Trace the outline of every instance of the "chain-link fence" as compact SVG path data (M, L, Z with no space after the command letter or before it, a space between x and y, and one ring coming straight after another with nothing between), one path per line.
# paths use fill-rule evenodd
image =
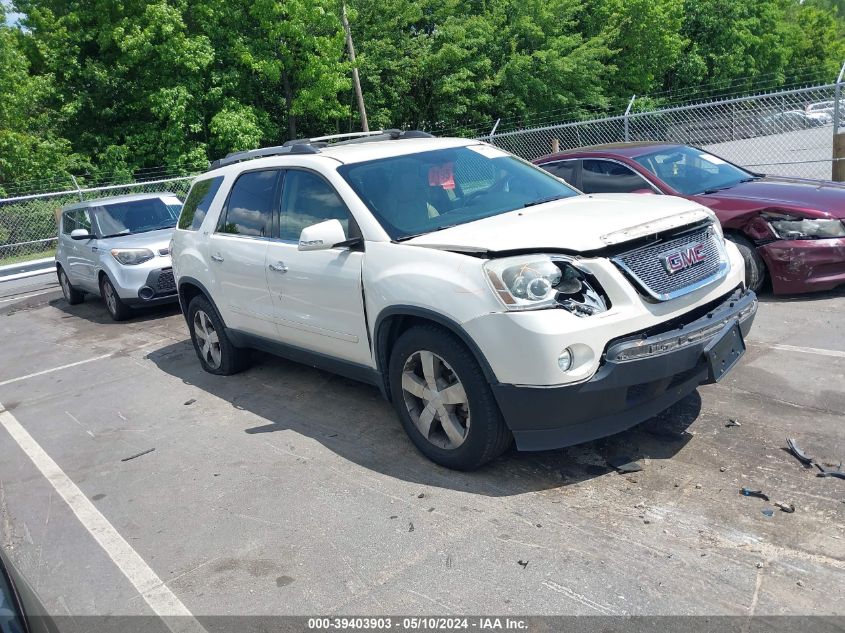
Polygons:
M592 145L628 141L657 141L697 145L735 163L763 173L830 179L832 174L835 121L845 128L845 98L842 93L842 73L836 83L771 93L640 111L638 106L649 102L632 98L627 111L617 116L567 122L539 127L491 133L480 138L530 160L556 151ZM133 183L19 196L0 199L0 265L50 256L55 246L57 213L62 206L78 200L133 193L170 191L184 197L190 185L191 177L172 177Z
M593 145L631 141L654 141L686 144L702 147L728 160L758 172L821 179L831 179L834 126L837 104L845 112L845 104L836 83L820 86L644 111L636 111L636 98L632 98L627 113L618 116L569 122L529 129L521 129L479 137L529 160L557 151Z
M0 265L52 256L55 249L58 214L62 206L79 201L129 194L168 192L184 197L189 189L192 177L178 177L134 183L21 196L0 199Z

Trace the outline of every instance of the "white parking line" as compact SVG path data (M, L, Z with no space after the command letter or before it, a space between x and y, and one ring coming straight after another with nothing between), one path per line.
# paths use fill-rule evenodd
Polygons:
M801 347L782 344L773 344L766 347L779 350L817 355L840 358L845 358L845 351L821 349L817 348Z
M99 356L83 360L57 367L10 379L0 382L0 387L10 384L46 374L81 365L111 357L115 353L110 353Z
M67 504L78 519L140 594L152 610L161 617L171 631L205 633L204 629L184 605L64 472L23 427L11 413L0 404L0 423ZM171 616L184 616L170 620Z
M21 300L57 291L57 287L52 289L46 290L39 292L28 294L26 295L16 296L9 298L0 299L0 303L4 303L8 302Z
M61 366L48 369L22 376L10 379L0 382L0 387L32 378L85 364L108 358L123 353L130 351L136 351L168 341L169 339L165 338L157 341L153 341L145 343L129 350L120 350L99 356L86 359Z

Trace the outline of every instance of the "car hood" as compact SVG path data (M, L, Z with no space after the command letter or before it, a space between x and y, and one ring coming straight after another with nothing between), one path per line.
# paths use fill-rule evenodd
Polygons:
M149 248L157 253L163 249L168 249L174 230L173 228L159 230L146 232L129 235L124 235L97 240L102 245L111 248Z
M494 252L549 249L582 252L593 251L655 233L702 221L713 215L698 204L677 197L636 194L594 194L578 196L514 211L425 234L403 242L411 245L466 252Z
M703 202L707 200L751 200L777 207L818 210L831 217L845 219L845 184L827 181L768 176L758 180L740 183L736 186L698 197Z

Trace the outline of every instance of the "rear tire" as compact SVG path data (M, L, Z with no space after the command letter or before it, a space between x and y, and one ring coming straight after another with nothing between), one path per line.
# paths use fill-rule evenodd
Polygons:
M388 368L391 397L402 424L415 446L432 461L454 470L473 470L501 455L511 443L512 436L504 421L486 378L476 359L463 343L448 331L435 325L414 326L400 336L393 348Z
M726 234L725 238L736 245L743 257L745 264L745 271L746 287L755 292L759 292L765 282L766 276L766 268L765 263L758 253L753 244L747 239L741 235L733 234Z
M122 321L132 317L132 311L130 307L122 301L110 280L106 275L103 274L100 285L101 294L106 305L108 312L114 321Z
M241 371L248 365L248 354L247 350L236 347L227 336L224 324L209 301L204 296L197 296L189 304L187 314L190 333L195 350L204 370L214 375L231 375Z
M64 297L68 304L72 305L76 305L84 301L84 293L78 290L72 286L67 275L61 266L57 273L60 286L61 286Z

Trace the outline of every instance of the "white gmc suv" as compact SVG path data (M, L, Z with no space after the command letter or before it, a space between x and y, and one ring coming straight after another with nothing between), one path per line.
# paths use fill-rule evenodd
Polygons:
M423 132L390 131L332 143L319 138L229 155L196 179L187 198L171 246L179 298L200 363L211 374L232 374L244 367L248 348L256 348L376 385L393 404L410 439L430 460L455 469L473 469L496 457L514 440L521 450L553 449L613 434L652 417L703 384L719 380L738 361L757 308L756 296L743 287L744 263L735 246L723 239L719 224L709 210L678 198L638 195L583 195L548 173L493 146L473 140L431 137Z

